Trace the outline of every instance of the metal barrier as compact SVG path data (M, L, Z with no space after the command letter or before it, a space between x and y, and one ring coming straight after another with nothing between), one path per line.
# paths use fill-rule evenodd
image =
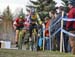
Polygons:
M60 52L65 51L61 49L65 48L64 47L63 44L64 46L63 34L64 33L69 34L67 35L71 36L75 37L75 34L69 32L63 29L63 24L64 26L63 21L75 21L75 19L70 19L62 18L61 23L61 34L60 45ZM62 46L63 46L63 47L62 48Z
M63 24L64 26L63 22L66 21L75 21L75 19L70 19L62 18L63 17L59 18L53 25L52 24L50 29L55 28L53 27L58 26L56 24L61 21L61 26L62 27L58 28L59 29L55 31L51 36L52 39L59 31L61 32L60 35L60 52L64 51L64 46L63 33L69 34L67 35L75 37L75 34L73 34L63 29Z
M64 49L64 42L63 37L63 33L66 33L67 35L75 37L75 34L73 34L63 29L63 27L64 23L62 22L67 21L75 21L75 19L69 19L60 17L53 25L50 25L49 29L48 27L50 33L52 28L53 29L56 25L57 26L58 23L61 23L59 28L51 35L49 33L50 45L50 50L52 49L51 45L52 47L52 43L51 40L52 42L51 38L53 38L60 30L60 52L66 51ZM45 27L44 23L43 25L43 38L44 36L43 41L43 51L45 46L44 45L45 37L44 33L45 31L44 30L46 30Z
M51 33L50 29L51 29L56 26L60 21L61 24L61 18L60 18L52 25L48 27L50 28L46 28L49 30L49 35L50 43L50 51L52 48L52 44L51 40L52 42L51 38L53 38L61 29L62 28L57 29L51 36L50 31ZM45 26L43 23L43 52L45 49L44 50L45 45L44 47L45 37L44 33L45 35L45 29L46 31Z
M58 29L54 31L53 29L54 33L51 35L50 36L51 43L50 41L51 44L50 45L50 50L52 50L52 44L53 44L51 39L54 38L55 35L60 31L61 31L61 28L60 26ZM60 17L54 24L50 26L50 30L54 28L55 29L57 25L58 27L59 23L58 25L59 22L61 27L61 25L61 23L62 17Z

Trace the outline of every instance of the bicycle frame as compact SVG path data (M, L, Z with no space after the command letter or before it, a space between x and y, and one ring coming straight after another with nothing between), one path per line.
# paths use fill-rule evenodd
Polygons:
M18 43L18 49L22 49L22 40L23 34L22 30L23 29L19 30L19 34Z
M36 35L37 33L35 28L34 28L32 33L34 40L34 44L36 41Z
M37 50L37 34L36 29L35 27L32 31L32 48L33 52L35 50Z

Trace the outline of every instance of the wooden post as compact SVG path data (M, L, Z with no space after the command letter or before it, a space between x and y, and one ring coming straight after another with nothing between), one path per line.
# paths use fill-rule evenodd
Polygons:
M43 52L45 49L44 50L45 45L45 25L43 23Z
M64 51L62 50L63 48L63 31L62 33L63 25L63 19L61 19L61 28L60 39L60 52Z

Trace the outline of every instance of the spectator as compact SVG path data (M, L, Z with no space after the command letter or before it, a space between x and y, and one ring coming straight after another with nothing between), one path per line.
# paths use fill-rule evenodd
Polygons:
M49 14L51 18L51 22L50 26L51 26L55 23L56 17L56 10L55 9L50 12L49 13ZM56 50L56 38L54 37L52 37L52 50ZM52 36L55 31L55 28L52 28L51 27L50 32Z
M73 19L71 18L75 18L75 0L70 0L68 4L68 6L70 10L68 14L68 18ZM69 32L75 34L75 21L67 21L66 28ZM71 50L74 55L75 53L75 37L71 36L69 36L69 42L72 49L73 50Z
M58 7L59 11L57 16L56 21L62 17L65 18L66 16L66 11L65 13L64 8L65 7L62 6ZM60 37L59 33L60 35L60 31L56 34L57 46L57 50L60 50ZM68 46L68 38L64 33L64 38L65 42L64 40L65 46L64 44L65 52L67 52L67 49L66 49ZM57 25L59 26L56 26L55 30L57 31L60 27L61 25L60 21ZM65 29L65 24L66 24L64 21L64 27Z
M48 51L50 48L50 43L49 36L50 36L49 32L50 22L50 18L49 17L45 17L45 35L46 39L45 43L46 47L45 47Z
M60 18L64 16L64 13L63 6L62 6L58 7L59 12L58 10L57 15L56 21L60 19ZM60 48L60 34L59 36L60 32L61 31L58 31L55 37L56 37L57 45L57 49L59 52ZM57 26L54 27L56 27L55 30L56 32L61 26L61 22L57 23Z

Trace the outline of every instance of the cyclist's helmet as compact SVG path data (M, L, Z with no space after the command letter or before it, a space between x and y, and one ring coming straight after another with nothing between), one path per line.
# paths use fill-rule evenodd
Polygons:
M35 9L33 7L31 10L32 15L33 14L35 14Z
M69 4L70 4L75 7L75 0L69 0L68 3Z
M20 19L24 19L24 15L19 15L19 17Z

